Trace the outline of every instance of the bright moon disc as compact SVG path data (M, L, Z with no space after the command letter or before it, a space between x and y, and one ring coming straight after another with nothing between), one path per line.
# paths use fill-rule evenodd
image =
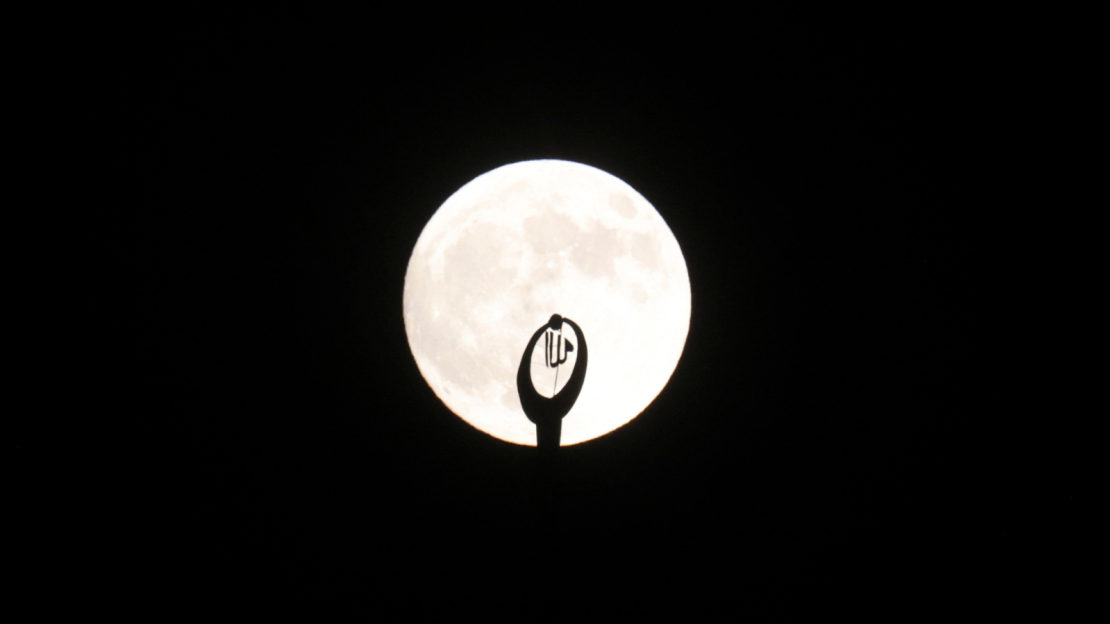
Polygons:
M448 408L476 428L502 440L524 445L536 445L536 427L523 413L516 385L517 368L530 337L556 313L573 320L581 327L589 347L589 362L580 396L562 422L561 445L571 445L599 437L631 421L644 410L666 385L680 358L689 329L692 298L686 264L675 237L654 207L627 183L603 171L583 164L556 160L534 160L505 165L477 177L449 197L428 222L414 247L405 276L403 314L409 345L422 376Z

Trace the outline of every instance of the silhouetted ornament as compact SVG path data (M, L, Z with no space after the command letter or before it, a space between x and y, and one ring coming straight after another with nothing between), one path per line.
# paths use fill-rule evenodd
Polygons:
M520 402L527 417L537 427L537 446L541 449L551 449L560 447L561 426L562 418L571 410L581 391L587 367L588 351L585 337L580 327L571 320L554 313L547 323L538 329L527 344L518 369L517 386ZM566 362L568 353L576 351L576 361L563 388L549 397L541 395L535 388L531 374L531 358L541 336L545 337L545 366L557 368ZM578 341L577 350L572 342L560 333L564 322L572 328Z

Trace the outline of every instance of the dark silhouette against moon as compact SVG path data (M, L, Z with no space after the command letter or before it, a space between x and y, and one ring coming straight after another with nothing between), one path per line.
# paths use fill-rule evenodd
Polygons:
M537 425L537 446L540 451L549 451L560 448L561 420L571 410L581 391L587 367L588 351L583 330L574 322L555 313L547 323L538 329L527 344L518 369L517 380L518 393L523 410L530 421ZM536 391L531 378L531 355L541 336L547 335L548 330L561 331L564 322L572 328L578 341L577 347L561 336L554 339L549 335L545 344L545 364L550 367L557 367L566 361L566 353L577 350L577 358L570 377L560 391L551 397L542 396ZM563 356L559 356L560 345L564 350Z

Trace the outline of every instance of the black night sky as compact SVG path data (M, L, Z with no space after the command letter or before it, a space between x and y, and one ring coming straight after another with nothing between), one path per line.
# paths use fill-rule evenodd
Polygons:
M152 331L151 412L175 447L165 557L186 574L313 575L336 571L454 583L486 571L532 579L554 574L595 588L629 578L640 587L673 587L700 573L724 583L747 577L782 578L813 567L886 569L945 547L955 524L959 412L951 406L963 381L949 332L954 314L953 203L944 186L951 94L938 88L936 50L898 28L831 31L821 19L713 20L678 37L657 31L567 22L567 28L468 31L461 23L426 31L383 16L360 15L326 23L288 13L268 19L198 20L158 39L145 96L153 154L146 252L160 275L147 286ZM555 476L537 470L533 450L495 440L450 414L422 379L408 349L400 304L408 256L425 223L450 194L481 173L508 163L537 158L571 159L626 180L658 209L682 246L692 283L693 315L685 352L668 386L642 416L608 436L563 450Z

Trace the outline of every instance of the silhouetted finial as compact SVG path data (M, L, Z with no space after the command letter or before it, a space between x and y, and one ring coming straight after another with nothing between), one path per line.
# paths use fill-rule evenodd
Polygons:
M554 313L546 324L538 329L527 344L518 369L517 386L522 407L529 420L537 425L537 446L541 449L556 449L560 446L561 420L572 408L581 390L588 364L588 351L584 334L576 322ZM558 367L567 361L567 354L577 350L577 356L573 369L562 390L550 397L544 397L536 391L531 378L531 355L541 335L546 335L545 352L545 364L550 367ZM570 326L577 338L578 349L567 339L560 335L553 340L548 330L561 331L564 323Z

